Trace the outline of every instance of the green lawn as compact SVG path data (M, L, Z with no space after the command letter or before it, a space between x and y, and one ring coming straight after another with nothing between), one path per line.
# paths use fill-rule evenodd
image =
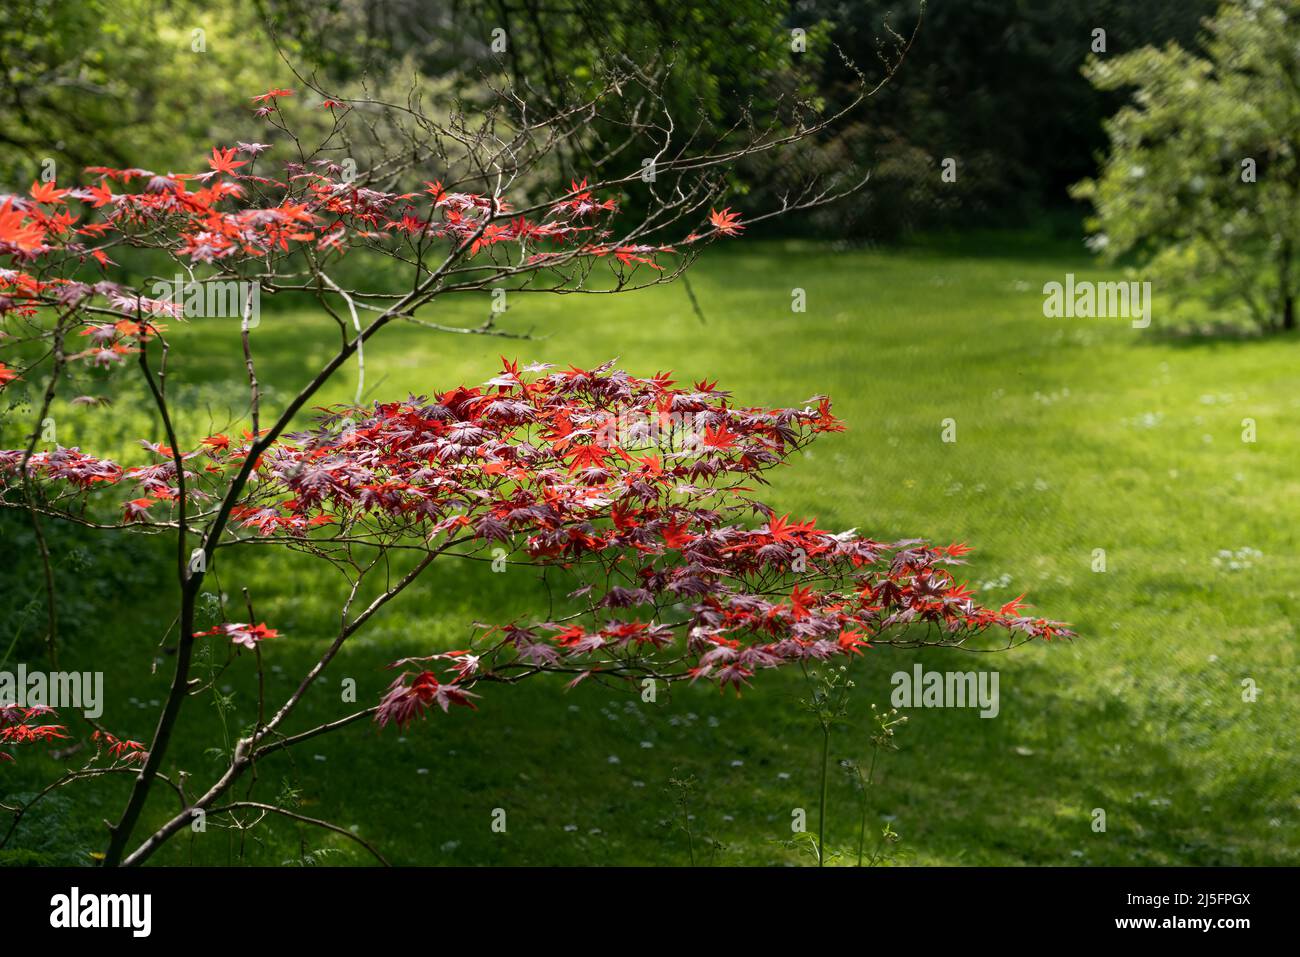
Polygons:
M1073 622L1081 637L996 656L875 649L854 665L856 718L833 738L833 758L866 758L869 703L888 704L890 675L922 659L930 669L998 669L1002 711L990 721L967 709L913 710L871 798L873 828L892 820L905 862L920 864L1300 864L1296 623L1300 592L1296 523L1300 502L1300 340L1190 342L1139 334L1123 320L1043 318L1041 287L1048 280L1104 278L1077 246L1036 235L986 235L886 251L834 251L824 246L741 242L714 248L691 275L708 324L696 318L680 285L623 296L515 296L503 326L537 331L534 342L447 335L409 326L388 331L366 351L371 397L398 398L488 379L506 356L588 366L616 356L629 371L721 380L741 404L791 404L828 392L849 431L823 438L767 490L774 507L886 540L914 535L975 545L968 576L988 603L1027 593L1042 613ZM484 689L478 713L439 714L403 733L358 725L265 763L255 795L269 801L286 785L302 792L302 812L354 827L397 864L683 864L688 857L668 779L694 774L696 847L713 837L724 847L700 855L721 865L807 862L783 845L796 807L816 826L819 743L799 705L801 678L767 673L738 700L705 687L679 688L656 705L592 686L565 693L561 679ZM60 561L76 617L63 665L109 672L107 727L146 740L171 673L168 657L150 674L151 651L173 614L169 540L107 550L80 535L81 559ZM464 645L475 622L523 614L542 595L533 573L464 563L436 568L349 644L295 718L295 729L348 713L338 683L355 677L362 703L375 700L393 658ZM248 585L262 617L286 634L266 647L272 690L285 694L333 630L344 581L309 558L255 550L223 557L219 577L234 602ZM191 442L220 427L245 396L236 329L212 322L185 327L167 369ZM340 848L325 863L365 863L364 853L340 837L277 819L241 840L217 828L173 841L155 862L280 864L322 847ZM102 820L119 812L126 782L82 784L39 806L12 843L72 862L102 848ZM272 409L304 381L338 343L332 323L318 316L265 314L254 343ZM135 393L106 410L59 413L61 443L118 455L128 436L162 437ZM191 771L191 792L212 777L219 721L209 700L191 701L166 769ZM30 754L0 768L0 793L30 792L58 769L53 760ZM832 778L830 842L847 849L858 827L848 780ZM248 657L226 676L240 725L252 719L257 684ZM487 315L487 297L439 303L428 317L469 326ZM21 553L24 525L10 516L2 525L6 564ZM352 367L321 400L346 401L356 386ZM159 791L149 819L173 813L176 799ZM32 595L9 588L8 622ZM807 313L791 313L791 288L807 290ZM507 810L507 833L491 830L493 808ZM941 422L956 419L958 441L941 442ZM1258 442L1241 441L1243 418L1256 420ZM1107 831L1092 831L1092 809L1106 810ZM1241 697L1246 677L1260 689L1253 704ZM1093 572L1094 549L1105 549L1107 571Z

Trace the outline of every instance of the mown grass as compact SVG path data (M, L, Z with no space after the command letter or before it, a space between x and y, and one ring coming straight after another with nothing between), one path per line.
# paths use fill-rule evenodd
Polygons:
M798 243L739 243L712 250L692 276L708 321L700 323L679 285L620 297L515 296L502 326L538 334L524 342L393 328L366 350L369 395L391 399L487 379L506 356L589 366L614 357L639 375L672 368L680 380L717 379L743 404L792 404L828 392L849 431L827 438L774 478L767 499L779 509L886 539L915 535L976 545L968 575L989 603L1026 593L1043 613L1073 622L1081 638L996 656L875 649L855 665L854 718L833 737L833 758L866 758L869 703L889 704L889 676L921 659L929 669L1000 671L1001 714L985 721L972 710L913 710L870 795L872 827L887 819L902 836L902 860L919 864L1297 864L1297 662L1300 340L1180 342L1134 332L1124 320L1045 320L1040 289L1047 280L1108 278L1070 244L1022 233L930 241L895 251L841 251ZM693 775L696 853L718 865L806 861L786 847L793 809L805 808L815 828L819 752L797 675L767 675L738 700L703 687L677 689L651 706L632 694L541 679L484 692L480 711L438 715L402 734L358 725L265 763L254 795L269 800L287 786L302 795L302 812L355 828L395 862L430 864L683 864L688 854L668 780ZM61 560L60 575L71 590L93 583L63 665L108 672L107 726L146 739L171 672L157 639L174 616L170 543L157 538L113 553L81 537L82 565ZM469 562L436 568L349 644L292 723L296 730L347 713L339 682L355 678L360 702L375 701L393 658L464 645L475 621L497 621L535 607L545 594L526 568L499 575ZM235 604L247 585L262 617L286 634L266 648L272 692L286 693L332 632L344 581L306 556L252 549L222 559L219 580ZM181 331L167 370L191 441L222 427L247 394L235 329L196 322ZM175 840L156 863L365 863L364 852L337 836L278 819L241 837L217 827ZM58 860L88 862L126 793L123 781L78 785L33 811L11 843ZM254 342L272 410L313 373L338 340L329 320L309 314L266 314ZM141 396L100 411L58 413L61 442L120 455L134 435L162 438ZM222 736L213 706L191 701L166 769L189 771L191 793L217 769L206 749ZM832 780L830 842L847 850L857 837L853 792L839 774ZM246 657L220 680L234 698L232 729L251 720L257 697L252 662ZM0 793L29 793L60 765L27 754L1 771ZM489 308L485 297L439 304L429 318L472 326ZM22 522L5 520L6 561L24 561ZM321 403L351 399L356 373L351 368L323 394ZM176 805L161 789L147 816L157 822ZM1262 553L1232 567L1215 556L1245 548ZM807 313L791 312L792 288L807 291ZM1242 442L1242 419L1255 419L1258 442ZM941 422L956 420L957 442L941 442ZM507 811L507 833L491 830L495 808ZM1260 689L1253 704L1242 700L1247 677ZM1092 830L1095 808L1106 810L1106 831ZM1106 572L1094 572L1094 549L1106 550Z

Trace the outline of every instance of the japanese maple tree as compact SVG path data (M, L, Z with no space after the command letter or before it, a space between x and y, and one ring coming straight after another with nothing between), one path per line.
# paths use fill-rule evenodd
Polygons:
M48 587L47 653L57 656L57 604L43 528L50 521L174 536L178 595L172 681L150 740L136 743L97 728L92 762L50 786L117 771L135 776L131 794L109 833L105 864L140 864L196 815L255 808L338 829L265 802L221 801L266 756L360 721L404 725L437 708L489 706L491 688L541 674L564 674L570 686L589 681L709 682L739 690L767 669L866 654L874 644L958 645L987 630L1005 632L1007 644L1070 634L1060 623L1026 613L1018 601L987 609L952 575L967 546L873 539L780 513L754 491L818 435L844 428L821 395L782 409L756 408L712 382L680 383L666 372L504 363L479 384L431 383L423 395L314 408L320 388L353 361L363 376L365 344L397 322L441 329L418 311L439 296L496 289L610 294L668 281L685 270L701 247L759 220L835 198L814 184L774 209L742 215L723 203L720 171L754 153L776 150L826 129L838 116L755 130L747 147L716 150L675 133L640 73L615 77L594 99L536 118L512 90L480 117L437 118L406 108L278 87L252 98L275 143L214 145L198 173L91 167L80 186L36 182L26 195L0 198L0 310L4 323L0 387L45 382L27 443L0 453L0 503L30 515ZM232 549L296 548L346 569L350 583L337 632L285 701L261 703L256 725L237 741L227 765L150 834L136 834L148 797L162 774L179 713L196 688L195 649L208 642L263 657L275 655L277 624L234 612L212 628L199 627L197 609L206 578ZM251 298L238 305L248 402L234 434L182 435L168 392L169 325L186 321L186 306L117 263L143 254L162 276L238 280L262 292L310 300L338 323L338 347L296 394L273 411L264 407ZM395 678L382 698L318 726L294 729L291 716L345 643L439 558L526 562L568 583L561 603L534 619L501 621L483 628L469 647L392 662ZM41 425L80 365L140 379L153 403L163 434L141 440L142 461L126 462L41 440ZM568 185L548 195L558 144L583 145L585 116L638 96L639 135L663 134L651 181L642 163L617 178L564 177ZM373 139L382 114L407 133L407 146L362 168L349 159L348 123L361 112ZM0 711L0 744L58 741L70 732L43 710ZM314 148L294 136L292 117L310 98L332 117L333 131ZM357 256L400 266L403 284L340 279ZM620 228L618 196L640 183L654 200L639 221ZM359 599L373 574L385 583L369 603ZM490 321L471 333L505 335Z

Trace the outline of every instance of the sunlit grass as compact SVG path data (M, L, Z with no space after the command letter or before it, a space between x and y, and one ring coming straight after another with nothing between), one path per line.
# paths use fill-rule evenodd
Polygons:
M488 379L505 356L586 366L613 358L638 375L673 369L679 380L718 379L743 404L794 404L826 392L847 426L775 476L767 499L778 508L885 539L915 535L975 545L968 576L990 603L1025 593L1044 613L1073 622L1082 637L1000 656L921 653L929 669L999 669L1002 712L992 721L961 710L914 710L872 796L872 823L889 816L912 863L1027 864L1297 863L1296 622L1300 583L1294 528L1300 496L1300 339L1192 344L1139 335L1121 320L1045 320L1041 285L1066 273L1103 278L1074 247L1032 237L988 237L882 252L836 252L810 245L737 244L708 255L692 277L707 320L701 323L679 285L623 297L515 296L502 328L537 330L533 342L438 334L409 325L388 330L366 350L368 396L394 399ZM303 812L357 828L396 863L686 863L667 780L692 774L699 780L695 828L724 844L716 863L797 862L785 841L795 807L815 819L818 751L796 675L762 675L739 701L704 687L680 688L656 705L592 686L565 693L560 679L485 690L480 712L436 716L404 733L357 726L266 762L255 793L271 800L286 781L303 794ZM393 658L463 645L476 621L499 621L545 600L533 573L466 564L436 568L346 647L294 721L296 729L346 713L340 680L355 678L360 702L375 701ZM108 672L107 727L146 740L170 675L167 655L150 671L159 637L174 616L167 540L112 557L84 539L97 581L124 581L90 603L95 622L65 648L65 665ZM222 558L219 581L235 602L248 586L261 616L286 633L266 649L273 691L284 694L332 632L345 583L308 557L248 549ZM241 428L246 389L235 327L212 322L175 329L167 376L188 440ZM269 411L281 405L331 353L339 334L326 316L265 313L254 342ZM345 850L331 862L366 860L348 841L278 820L240 840L216 828L172 842L158 862L278 864L325 845ZM80 785L24 824L17 843L74 860L102 847L102 818L116 816L125 783ZM62 443L128 457L134 437L163 438L142 396L126 393L109 409L57 412ZM833 739L834 757L866 757L869 702L888 704L890 673L910 668L918 653L875 649L855 665L857 718ZM195 785L212 777L215 713L207 700L191 701L167 770L188 769ZM857 838L851 791L838 775L832 784L831 840L846 850ZM31 790L56 768L48 759L3 766L3 792ZM490 303L479 297L437 303L437 321L469 326L482 321ZM246 723L255 704L255 677L246 659L224 678ZM350 401L357 384L353 365L314 404ZM1263 554L1247 568L1214 564L1216 554L1249 546ZM161 790L148 815L159 821L176 803ZM507 810L507 834L491 831L492 809ZM1241 442L1242 419L1255 419L1259 441ZM790 311L793 288L806 290L807 313ZM956 420L957 443L939 440L947 418ZM1261 690L1254 704L1241 700L1246 677ZM1091 830L1093 809L1106 810L1107 831ZM1106 550L1106 572L1093 572L1094 549ZM11 543L23 524L10 517L2 528Z

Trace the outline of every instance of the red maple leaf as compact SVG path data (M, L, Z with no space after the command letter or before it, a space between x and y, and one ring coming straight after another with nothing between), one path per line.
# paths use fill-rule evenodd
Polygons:
M216 172L234 175L237 168L247 164L246 161L235 161L236 148L232 147L224 151L214 147L208 162L211 169Z
M37 223L23 222L23 213L13 208L13 199L8 199L0 207L0 242L11 244L22 250L32 250L40 247L44 239L44 230Z
M63 202L63 198L71 191L66 189L59 189L54 182L33 183L30 189L30 194L36 202L50 204Z
M845 628L838 637L838 646L848 654L861 654L861 648L868 648L873 647L866 640L866 635L861 632Z
M790 541L794 539L793 531L798 527L792 525L788 522L789 514L777 518L771 519L768 524L768 531L774 541L780 542L785 541Z
M740 223L739 214L732 212L729 208L725 208L721 211L710 210L709 220L719 234L726 236L738 235L745 227Z
M793 617L797 620L807 617L815 600L815 593L811 587L794 586L791 597Z
M148 518L148 510L155 502L154 498L142 497L130 501L124 504L124 508L125 520L129 523L143 521Z
M1022 595L1003 605L999 612L1000 615L1005 616L1018 613L1022 607L1022 601L1026 595Z
M259 103L294 95L294 91L286 89L273 89L252 98L252 102Z
M727 424L724 422L715 428L706 426L703 442L706 447L722 449L735 447L737 435L728 429Z
M88 187L86 192L91 198L91 204L93 208L100 208L113 202L113 193L105 186L101 184L94 186Z
M575 446L572 452L573 457L570 467L570 472L589 467L602 468L609 454L599 446L594 444Z
M663 528L662 533L665 543L671 548L680 550L686 545L695 540L696 536L688 531L685 524L679 525L674 521Z

